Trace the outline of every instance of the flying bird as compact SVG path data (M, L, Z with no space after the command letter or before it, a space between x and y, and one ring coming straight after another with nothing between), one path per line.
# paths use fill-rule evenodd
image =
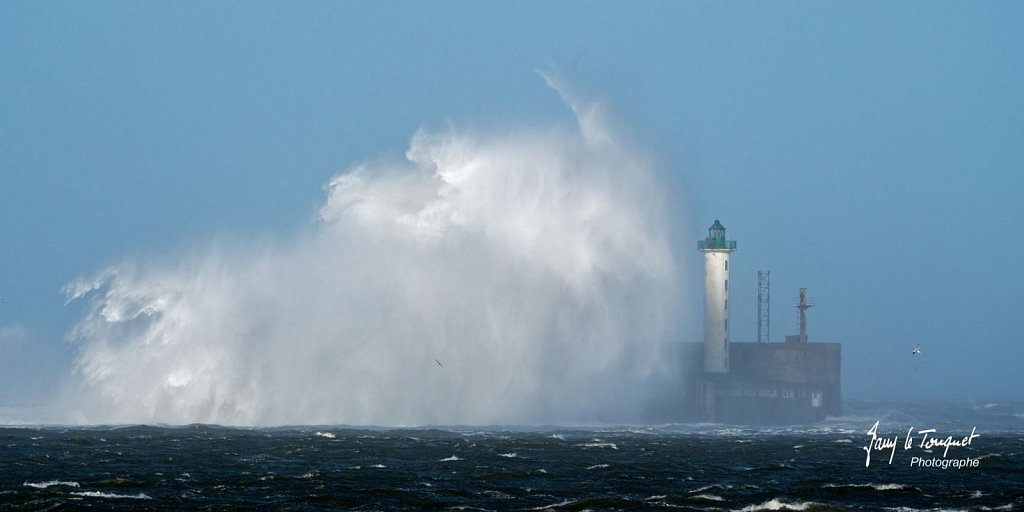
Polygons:
M912 353L914 355L920 354L921 353L920 344L917 344L914 349Z
M439 366L443 368L444 367L442 363L437 359L435 359L435 361L437 364Z

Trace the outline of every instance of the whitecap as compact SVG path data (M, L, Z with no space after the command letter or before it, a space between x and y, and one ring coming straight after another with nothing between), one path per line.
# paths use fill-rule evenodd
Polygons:
M898 490L909 489L910 486L903 484L868 484L872 488L876 490L882 491L887 490Z
M726 485L720 484L709 484L711 485L706 485L695 490L690 492L699 493L708 490L714 489L727 490L733 488L733 485L724 484Z
M721 497L716 495L703 493L696 495L692 496L688 499L701 499L709 501L726 501Z
M318 431L313 434L313 435L319 437L330 439L334 439L336 437L333 433L327 432L322 432Z
M440 462L455 461L457 461L464 460L455 455L440 460Z
M781 501L776 498L770 500L756 505L750 505L738 510L738 512L780 511L802 511L806 510L812 506L819 505L815 502L811 502L789 503Z
M871 488L878 491L911 489L911 486L904 484L891 483L879 484L870 483L862 484L833 484L829 483L824 485L825 488Z
M631 434L644 435L657 435L660 433L656 429L650 428L644 429L631 429L626 431Z
M499 456L509 458L516 458L518 453L512 452L509 453L499 454Z
M117 499L152 499L151 497L143 493L136 495L125 495L95 491L86 491L84 492L72 492L71 494L76 496Z
M618 450L616 443L602 442L590 442L584 444L584 447L589 448L609 448L614 450Z
M539 511L556 509L568 506L578 502L575 500L566 500L558 503L525 509L523 510L528 510Z
M587 470L591 470L604 469L609 467L609 465L607 464L595 464L597 465L593 465L586 468Z
M80 484L78 482L70 481L63 481L51 480L53 481L40 482L36 483L30 482L24 482L23 486L36 488L39 489L43 489L54 486L80 487Z

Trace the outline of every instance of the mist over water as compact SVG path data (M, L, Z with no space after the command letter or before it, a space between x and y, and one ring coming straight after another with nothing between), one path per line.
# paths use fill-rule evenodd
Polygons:
M664 355L675 339L681 285L670 238L672 229L664 207L665 196L649 158L618 139L596 103L576 101L549 79L577 114L577 126L552 125L507 131L422 130L413 135L403 160L369 159L330 179L317 225L282 242L219 241L189 253L152 260L130 259L65 287L69 300L87 300L86 312L69 335L80 348L65 408L74 411L67 421L95 423L340 424L416 425L429 424L528 424L639 420L679 382L679 363Z

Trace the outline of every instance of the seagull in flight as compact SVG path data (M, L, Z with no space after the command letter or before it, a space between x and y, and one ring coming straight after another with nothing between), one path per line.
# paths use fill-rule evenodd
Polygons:
M443 368L444 367L442 363L437 359L435 359L435 361L437 364L439 366Z
M917 344L914 349L912 353L914 355L920 354L921 353L920 344Z

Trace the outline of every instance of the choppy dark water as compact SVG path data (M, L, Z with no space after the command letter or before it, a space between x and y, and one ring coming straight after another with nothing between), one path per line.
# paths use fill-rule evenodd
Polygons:
M936 434L963 436L970 433L972 417L951 421L932 417L933 424L914 424L922 418L891 410L875 416L856 415L810 427L762 429L732 428L716 425L674 425L655 428L525 429L359 429L336 427L244 429L199 425L180 427L0 427L0 510L251 510L416 510L420 509L545 510L938 510L1021 510L1024 503L1024 415L1006 410L998 423L976 410L977 436L968 447L952 447L946 459L979 459L977 468L912 468L911 456L942 459L942 448L903 450L906 428L937 428ZM879 432L901 437L892 465L888 463L889 452L873 454L871 467L865 467L866 430L880 420Z

